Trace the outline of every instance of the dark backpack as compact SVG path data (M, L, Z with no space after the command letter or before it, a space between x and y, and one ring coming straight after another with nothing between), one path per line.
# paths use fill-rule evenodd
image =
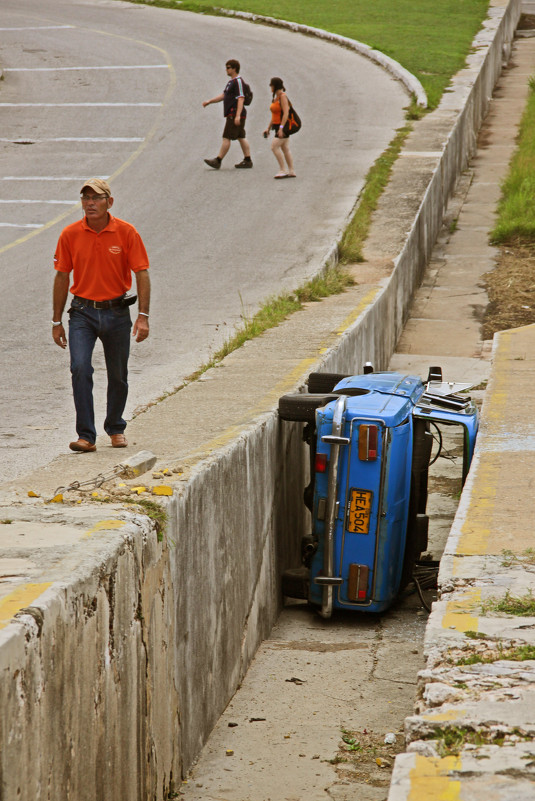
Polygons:
M248 107L251 103L253 98L253 93L249 85L242 79L243 90L244 94L244 105Z

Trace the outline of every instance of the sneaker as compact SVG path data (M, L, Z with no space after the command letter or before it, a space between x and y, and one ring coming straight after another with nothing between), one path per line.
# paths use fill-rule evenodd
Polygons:
M235 168L244 168L244 169L253 167L253 163L251 159L245 160L247 159L245 159L240 162L241 163L235 164Z
M217 158L212 158L214 159L204 159L204 162L209 166L214 169L219 169L221 165L221 161Z

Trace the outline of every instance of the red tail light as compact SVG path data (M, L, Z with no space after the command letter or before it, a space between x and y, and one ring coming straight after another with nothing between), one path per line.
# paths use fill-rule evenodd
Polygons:
M378 437L378 426L374 425L363 425L365 424L359 426L359 437L358 452L360 460L369 461L377 459Z
M327 455L322 453L317 453L315 457L315 471L319 473L324 473L327 469Z

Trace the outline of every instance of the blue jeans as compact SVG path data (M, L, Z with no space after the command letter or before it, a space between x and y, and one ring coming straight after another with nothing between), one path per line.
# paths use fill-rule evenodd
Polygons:
M131 324L129 307L120 307L109 309L95 309L84 306L74 298L69 313L69 344L73 393L76 412L76 428L78 437L94 443L96 439L96 432L94 420L92 355L97 338L102 342L106 364L108 381L107 394L107 411L104 428L109 435L122 433L126 427L126 423L122 416L126 403L128 392L128 364Z

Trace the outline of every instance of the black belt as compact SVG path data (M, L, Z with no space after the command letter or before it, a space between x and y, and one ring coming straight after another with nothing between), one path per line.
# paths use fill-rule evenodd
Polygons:
M74 296L74 299L78 301L81 305L97 309L108 309L116 307L132 305L137 298L133 296L128 297L125 295L114 299L99 301L92 300L83 298L79 296Z

